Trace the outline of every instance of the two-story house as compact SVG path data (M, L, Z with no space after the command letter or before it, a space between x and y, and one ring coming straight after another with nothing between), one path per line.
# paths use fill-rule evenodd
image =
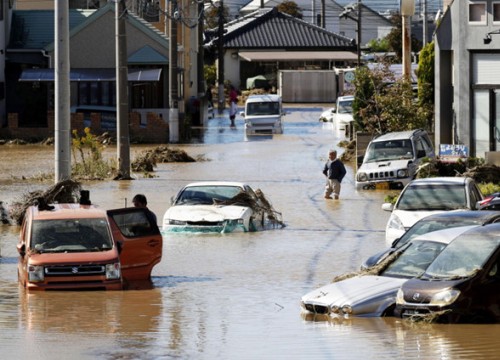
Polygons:
M463 144L470 148L470 156L487 157L493 152L500 151L500 34L500 0L446 0L444 13L438 24L435 34L435 144Z

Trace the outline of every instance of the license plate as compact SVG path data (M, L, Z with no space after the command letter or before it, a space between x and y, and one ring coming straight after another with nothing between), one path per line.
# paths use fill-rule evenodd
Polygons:
M380 190L389 190L389 183L387 182L383 182L379 183L376 183L375 185L375 189Z

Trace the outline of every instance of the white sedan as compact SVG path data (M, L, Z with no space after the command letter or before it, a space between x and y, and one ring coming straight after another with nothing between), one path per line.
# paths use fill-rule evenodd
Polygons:
M262 200L262 195L258 195L249 185L239 182L212 181L208 182L199 182L191 183L182 188L172 200L172 205L165 213L163 219L163 232L214 232L225 233L237 231L255 231L263 228L266 214L266 208Z

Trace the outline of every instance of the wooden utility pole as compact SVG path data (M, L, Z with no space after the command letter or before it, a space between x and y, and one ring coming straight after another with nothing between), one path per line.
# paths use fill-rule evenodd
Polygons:
M128 75L126 33L126 18L127 12L124 0L119 0L115 5L115 29L116 39L115 43L116 71L117 132L117 151L118 173L117 179L122 179L126 180L131 179L130 174L130 153L129 130L129 115L128 92Z
M71 178L71 134L70 111L70 77L69 34L69 7L68 2L54 0L55 14L55 37L54 41L55 47L55 132L55 182L66 180Z
M224 84L224 49L223 45L224 29L224 9L223 0L219 0L218 19L218 113L221 114L225 107Z

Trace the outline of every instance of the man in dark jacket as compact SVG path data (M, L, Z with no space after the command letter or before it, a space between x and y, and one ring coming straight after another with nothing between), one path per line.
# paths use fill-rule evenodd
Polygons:
M341 160L337 158L337 150L330 150L329 155L329 160L325 164L323 171L323 173L327 178L324 195L325 199L332 199L331 194L333 193L335 199L339 199L339 195L341 188L341 183L346 173L345 167Z

